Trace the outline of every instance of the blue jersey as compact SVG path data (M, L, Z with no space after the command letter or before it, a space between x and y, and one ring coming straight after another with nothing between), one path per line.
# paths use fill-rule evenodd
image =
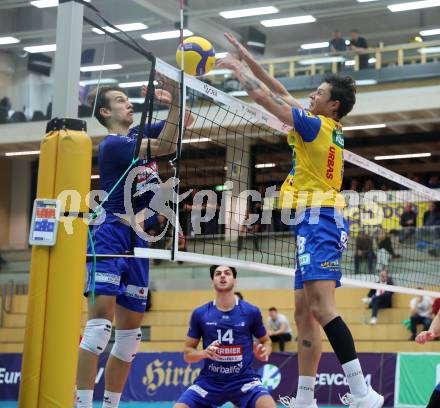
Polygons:
M136 136L139 127L137 126L130 130L126 136L109 134L100 144L98 158L100 177L100 189L109 192L129 166L132 161L136 144ZM136 192L140 193L134 201L134 208L135 213L147 207L152 194L147 191L141 192L151 185L159 182L157 166L155 161L146 162L146 160L139 160L136 165L138 173L135 180L136 186ZM124 191L125 179L120 182L107 201L102 206L107 212L112 214L117 213L125 214L124 199ZM151 130L147 137L152 138L157 138L164 126L165 122L161 121L151 126Z
M213 341L218 340L220 344L218 352L218 361L204 359L204 365L199 378L210 378L216 381L224 382L250 376L255 375L252 365L253 357L253 336L260 338L267 334L263 324L260 310L255 306L240 300L231 311L221 311L215 305L215 301L206 304L193 311L187 336L196 339L203 338L203 348L206 349Z

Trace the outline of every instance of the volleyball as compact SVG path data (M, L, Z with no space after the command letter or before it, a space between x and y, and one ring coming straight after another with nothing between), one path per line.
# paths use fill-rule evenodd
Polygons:
M207 40L198 36L187 37L183 42L184 64L184 69L185 73L195 76L200 76L210 71L214 67L216 59L215 58L215 51L211 43ZM176 54L177 65L180 67L182 58L182 51L179 44Z

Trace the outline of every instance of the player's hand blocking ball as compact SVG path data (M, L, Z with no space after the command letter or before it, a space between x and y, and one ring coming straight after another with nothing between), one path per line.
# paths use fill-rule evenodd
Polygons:
M230 54L229 53L226 57L219 60L216 65L218 68L235 70L239 68L241 64L239 60L237 58Z
M224 35L227 40L233 45L236 51L237 55L240 60L242 59L246 61L248 59L252 58L252 56L248 50L240 43L234 35L228 32L225 32Z

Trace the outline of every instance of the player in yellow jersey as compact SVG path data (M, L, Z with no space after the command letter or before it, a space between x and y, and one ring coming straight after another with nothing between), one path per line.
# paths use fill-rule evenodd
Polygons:
M332 75L324 79L318 89L310 94L310 104L307 110L291 95L282 84L264 71L245 48L231 34L225 33L226 37L235 48L240 59L230 55L219 61L219 67L231 69L251 98L283 122L294 127L288 136L288 142L293 150L292 169L282 187L280 200L283 206L296 209L295 235L297 244L297 268L295 278L295 318L298 329L299 378L296 398L283 397L280 402L291 408L316 408L314 397L315 378L321 354L321 343L320 326L323 328L336 355L341 364L351 392L340 398L342 402L354 408L379 408L383 406L384 398L367 385L359 362L351 332L337 312L335 304L335 288L340 286L341 273L340 268L341 255L346 246L348 237L348 226L341 213L342 204L338 201L343 175L343 155L344 141L340 119L349 113L354 106L356 89L352 78Z

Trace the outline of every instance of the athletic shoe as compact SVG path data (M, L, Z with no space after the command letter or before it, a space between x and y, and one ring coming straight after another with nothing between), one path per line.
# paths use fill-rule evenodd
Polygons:
M369 321L370 325L375 325L377 322L377 318L375 317L371 317L370 322Z
M372 389L370 385L368 385L368 390L367 394L363 397L356 397L353 395L348 393L341 397L340 398L341 402L345 405L349 406L351 408L382 408L384 403L384 397Z
M371 302L371 298L369 297L364 297L363 299L362 297L362 302L365 304L369 305Z
M316 399L314 399L312 403L307 405L303 404L296 403L296 399L293 397L285 396L283 397L279 396L279 402L284 406L288 408L318 408L316 403Z

